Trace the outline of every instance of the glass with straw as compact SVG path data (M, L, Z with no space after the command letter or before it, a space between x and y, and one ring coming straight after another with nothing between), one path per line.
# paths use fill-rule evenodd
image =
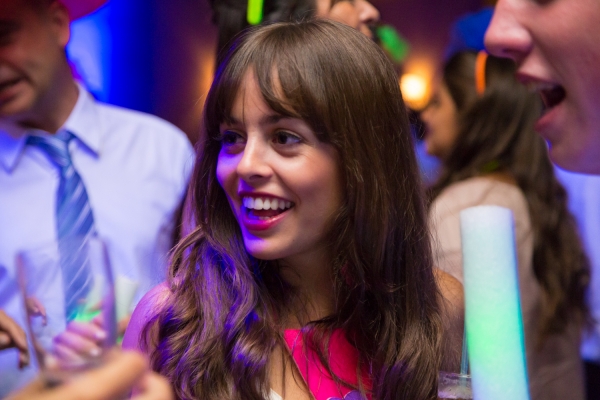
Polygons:
M459 373L441 371L439 375L438 388L438 399L473 400L473 395L471 385L471 377L469 373L469 367L467 349L466 330L465 328L463 335L461 358L460 371Z
M103 363L108 352L116 343L116 321L114 283L105 244L99 237L73 237L58 243L52 243L20 251L16 260L19 283L27 319L27 331L33 348L34 360L47 384L53 386L74 378L81 371L96 367Z

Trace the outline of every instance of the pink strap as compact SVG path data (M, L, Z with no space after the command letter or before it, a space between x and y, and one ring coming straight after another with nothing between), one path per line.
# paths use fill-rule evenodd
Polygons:
M289 329L284 332L285 341L306 384L316 400L364 400L359 391L335 382L326 369L321 363L317 354L313 351L304 346L302 331ZM345 336L341 330L335 330L332 334L329 344L329 361L332 371L341 379L354 385L358 385L357 369L358 361L358 351L346 340ZM371 390L372 382L365 370L362 374L362 382L366 389ZM371 400L371 396L367 394L367 400Z

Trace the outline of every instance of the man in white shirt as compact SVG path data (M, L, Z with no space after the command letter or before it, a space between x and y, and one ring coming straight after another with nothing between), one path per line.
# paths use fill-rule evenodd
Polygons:
M545 110L534 127L549 143L551 159L559 166L569 171L600 175L600 41L600 0L498 0L485 40L487 49L496 56L513 58L518 64L517 77L532 89L539 92L545 104ZM575 212L585 221L583 234L591 244L587 247L593 263L590 304L593 316L600 317L600 269L596 267L600 258L597 239L598 235L597 221L598 213L590 210L600 206L595 200L598 196L598 183L586 178L584 190L588 192L586 197L579 196L586 206ZM587 339L583 348L583 354L586 359L586 370L589 399L600 399L600 323L596 323L595 329Z
M184 194L194 158L190 143L182 132L167 122L152 116L99 103L83 88L74 82L64 50L70 35L69 21L103 4L104 0L0 0L0 307L22 327L25 323L15 276L15 256L19 250L43 245L55 241L60 237L57 231L57 194L63 179L55 161L40 146L32 145L31 136L46 138L69 136L65 143L71 162L86 192L95 231L106 241L114 274L138 287L133 304L150 288L164 279L168 252L174 227L174 216ZM31 366L19 371L17 350L0 351L0 397L33 377L37 371Z

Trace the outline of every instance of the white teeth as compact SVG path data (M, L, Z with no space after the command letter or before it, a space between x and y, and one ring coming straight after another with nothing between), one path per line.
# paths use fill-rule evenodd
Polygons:
M248 209L259 210L284 210L292 207L292 202L274 198L263 198L243 197L242 201L243 207Z

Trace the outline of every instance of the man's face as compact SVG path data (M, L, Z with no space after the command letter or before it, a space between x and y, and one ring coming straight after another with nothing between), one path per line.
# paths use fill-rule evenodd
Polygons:
M493 55L513 58L518 65L517 77L524 83L540 93L546 106L543 114L538 120L535 129L550 143L550 155L553 161L564 168L579 172L600 174L600 0L499 0L490 26L486 34L486 46Z
M32 5L36 0L0 0L0 118L5 118L20 122L41 111L52 101L52 87L57 84L59 72L65 65L65 47L69 37L68 15L61 3L49 1L38 6Z
M367 0L317 0L316 4L317 8L316 13L317 17L329 19L343 23L361 32L372 39L373 35L370 26L376 23L380 17L379 11Z

